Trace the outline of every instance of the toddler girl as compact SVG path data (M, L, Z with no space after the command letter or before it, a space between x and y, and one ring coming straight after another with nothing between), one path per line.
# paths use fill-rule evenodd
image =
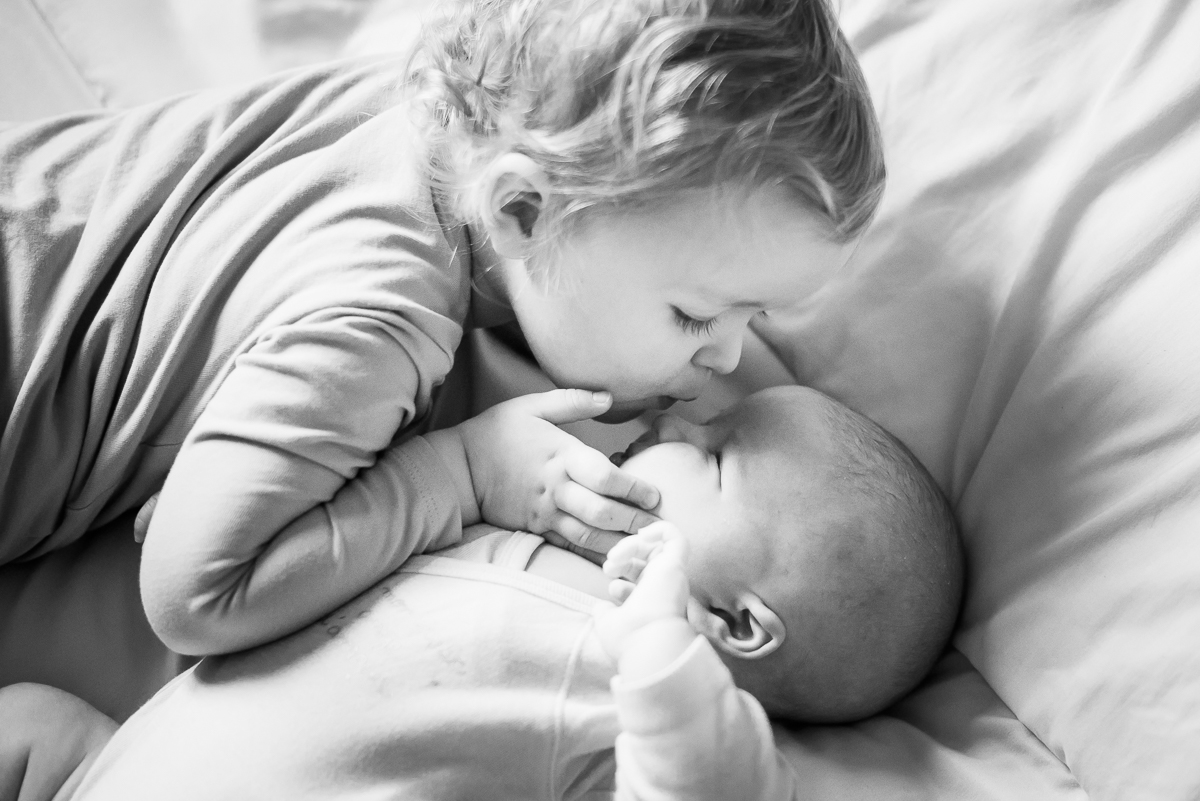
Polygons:
M830 10L819 0L476 0L427 37L407 78L394 60L334 64L124 112L76 115L0 131L0 320L6 332L0 368L0 563L43 555L161 494L142 549L142 594L150 622L171 649L196 654L235 651L293 631L362 591L415 553L453 544L459 538L461 498L434 449L415 430L447 372L464 329L516 321L541 367L565 390L518 409L473 455L475 504L498 526L557 534L595 552L652 521L658 493L553 425L608 413L613 420L698 395L711 375L733 370L751 317L809 296L843 261L877 205L883 178L878 132L861 74Z

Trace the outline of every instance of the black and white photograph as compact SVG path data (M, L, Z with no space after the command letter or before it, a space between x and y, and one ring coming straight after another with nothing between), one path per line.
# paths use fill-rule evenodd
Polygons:
M0 801L1200 801L1200 0L0 0Z

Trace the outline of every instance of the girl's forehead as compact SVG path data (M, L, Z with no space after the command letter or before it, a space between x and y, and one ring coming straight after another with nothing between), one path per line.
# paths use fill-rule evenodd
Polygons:
M558 246L578 271L580 284L619 282L633 291L695 306L691 313L715 315L736 306L757 310L790 305L814 293L845 262L844 246L830 241L820 225L802 205L758 192L737 202L732 198L714 199L710 193L686 194L671 202L627 211L601 210L568 231Z

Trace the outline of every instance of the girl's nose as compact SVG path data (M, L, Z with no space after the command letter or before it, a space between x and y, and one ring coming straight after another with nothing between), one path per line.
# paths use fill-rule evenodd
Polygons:
M739 362L743 344L743 335L739 332L706 344L696 351L692 359L692 363L699 367L707 368L718 374L727 374L733 371Z

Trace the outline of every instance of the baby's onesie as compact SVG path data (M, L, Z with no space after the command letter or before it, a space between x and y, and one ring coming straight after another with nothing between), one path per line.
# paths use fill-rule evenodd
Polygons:
M727 670L700 638L679 662L654 680L612 690L613 665L593 634L595 615L609 604L551 580L523 572L542 538L480 526L469 529L463 544L434 555L413 557L397 572L328 617L294 635L247 652L205 660L167 686L121 728L90 771L76 799L308 799L312 798L483 799L611 799L619 780L623 798L785 798L791 773L778 757L762 709L733 687ZM623 777L616 778L615 740Z

